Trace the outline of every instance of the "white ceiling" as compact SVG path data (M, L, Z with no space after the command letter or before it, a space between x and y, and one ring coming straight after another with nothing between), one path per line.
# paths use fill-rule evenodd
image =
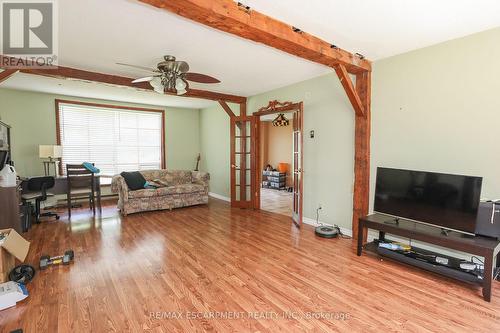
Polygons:
M384 58L500 26L500 1L496 0L306 0L284 0L280 1L258 0L243 0L242 2L254 9L279 20L288 23L353 53L358 52L373 60Z
M154 67L164 54L172 54L189 63L192 71L211 75L220 79L223 83L212 85L191 84L195 88L246 96L250 96L328 73L331 69L259 44L203 26L165 11L131 0L59 0L59 65L112 74L133 77L147 76L147 72L114 64L120 62ZM375 1L365 0L286 0L279 1L257 0L239 0L255 9L300 28L352 52L359 52L374 60L394 55L491 28L500 25L500 0L379 0ZM1 85L10 88L18 88L87 97L102 98L148 104L203 108L214 103L198 99L158 95L154 93L83 82L29 77L19 74Z
M164 55L170 54L188 62L192 71L211 75L220 79L222 83L209 85L190 84L195 88L245 96L249 96L327 73L330 69L284 53L269 47L242 39L201 25L160 9L132 0L66 0L59 2L59 40L60 65L131 77L147 76L148 72L127 67L116 65L116 62L140 65L154 68Z

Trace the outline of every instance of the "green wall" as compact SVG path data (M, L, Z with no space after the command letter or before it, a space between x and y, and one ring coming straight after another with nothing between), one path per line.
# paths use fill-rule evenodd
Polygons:
M144 105L92 99L6 89L0 89L0 119L6 123L12 126L12 155L18 174L25 176L30 176L43 174L43 165L38 156L38 144L56 144L55 99L61 99L117 105L143 107L152 107L148 105ZM193 169L195 165L195 159L200 150L200 144L199 135L200 131L199 110L152 106L156 108L165 110L166 144L166 161L168 169Z
M494 66L500 58L500 28L488 31L378 61L373 64L372 101L371 183L370 200L372 205L376 166L384 166L484 176L482 197L493 199L500 198L500 179L496 166L500 164L500 155L495 145L500 139L497 120L500 107L500 100L497 96L500 89L500 66ZM248 112L252 113L272 100L304 102L304 217L315 219L317 204L322 204L320 220L351 229L354 156L354 113L336 75L332 73L248 98ZM223 196L229 196L229 119L219 106L201 110L201 147L206 159L205 166L212 174L211 191ZM315 130L316 138L309 138L309 130Z
M323 208L321 212L320 219L325 222L338 224L347 228L351 227L352 209L354 138L354 113L337 77L333 74L328 74L317 78L255 96L249 98L247 110L249 114L268 104L270 100L277 99L283 101L304 102L304 216L315 220L317 206L321 204ZM207 159L203 166L212 174L211 192L227 197L229 196L229 118L219 106L201 110L201 141L202 153ZM310 130L315 130L315 138L311 139L308 134Z
M396 167L459 174L475 175L484 177L482 197L493 199L500 198L500 176L497 169L500 164L500 151L496 144L500 141L500 101L498 97L500 89L500 67L498 63L500 56L500 28L487 31L375 62L373 69L372 114L372 166L371 199L373 200L375 174L377 166Z
M200 170L209 172L211 177L210 186L210 192L223 197L228 200L230 196L230 123L229 116L217 102L214 106L200 110L200 144L202 155ZM228 103L234 114L239 116L239 105Z
M354 164L354 112L336 75L332 73L252 97L248 100L248 112L252 113L264 106L271 100L298 102L304 101L304 126L303 169L304 183L303 204L305 218L316 219L316 210L321 204L320 220L324 222L350 228L352 216L352 203ZM315 133L315 138L310 138L309 133L312 129Z

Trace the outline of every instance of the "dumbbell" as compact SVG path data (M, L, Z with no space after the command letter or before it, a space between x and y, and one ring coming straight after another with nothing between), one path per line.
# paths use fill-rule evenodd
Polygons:
M74 258L74 251L72 250L66 250L64 254L59 256L51 257L48 255L42 255L40 259L40 270L45 270L48 266L53 265L61 264L65 265L69 265L70 263Z

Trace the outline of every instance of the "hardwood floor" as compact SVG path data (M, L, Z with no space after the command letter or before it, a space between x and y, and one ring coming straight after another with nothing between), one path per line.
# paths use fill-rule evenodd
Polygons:
M293 193L284 191L272 190L274 189L261 188L261 209L270 212L285 215L291 217L293 210Z
M480 289L370 255L355 256L355 242L348 239L321 239L314 236L312 227L305 225L299 231L292 226L288 217L272 213L231 209L227 203L212 199L209 205L169 211L146 213L120 217L113 206L104 207L102 218L92 219L86 209L74 211L71 224L63 216L60 222L47 222L34 226L26 236L32 241L27 261L35 265L41 253L58 254L69 248L75 249L75 262L70 266L53 267L38 273L28 287L30 297L13 308L0 312L0 326L3 333L22 327L25 332L184 332L210 331L215 332L297 332L312 331L335 332L500 332L500 283L495 282L491 304L482 300Z

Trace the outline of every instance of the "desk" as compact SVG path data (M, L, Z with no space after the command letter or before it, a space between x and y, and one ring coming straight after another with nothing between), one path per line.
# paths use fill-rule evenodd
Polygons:
M67 183L67 176L59 176L55 178L55 184L53 188L47 190L47 192L51 193L55 195L67 195L68 188ZM107 178L111 176L105 175L94 175L95 185L97 200L97 204L100 212L102 212L101 199L101 185L100 178L105 177ZM23 178L22 184L23 192L29 192L27 189L27 182L30 178Z

